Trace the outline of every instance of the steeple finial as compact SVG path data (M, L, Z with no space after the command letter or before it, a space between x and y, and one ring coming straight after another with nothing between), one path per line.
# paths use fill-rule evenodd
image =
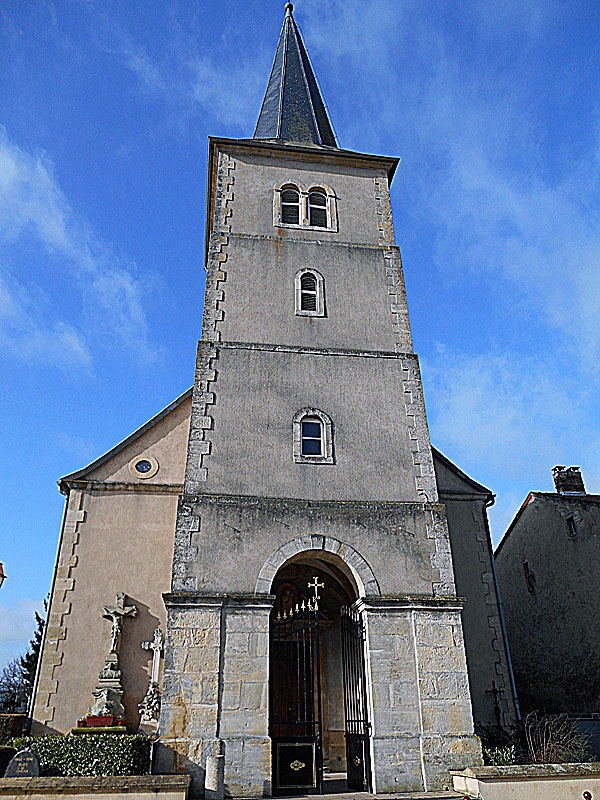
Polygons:
M293 3L285 2L285 16L268 84L254 134L255 139L276 140L337 147L337 141L302 38L293 15Z

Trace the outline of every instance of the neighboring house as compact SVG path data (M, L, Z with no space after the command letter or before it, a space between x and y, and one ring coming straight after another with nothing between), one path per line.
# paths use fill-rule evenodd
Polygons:
M289 2L268 86L253 139L209 139L206 252L207 282L194 388L98 461L60 481L67 502L34 708L37 729L66 732L94 701L93 719L120 714L120 692L126 721L135 728L141 701L160 731L155 766L159 771L191 771L193 796L201 796L221 759L228 792L254 798L273 791L320 790L322 767L347 772L348 788L378 792L423 791L449 785L448 770L478 763L482 753L472 723L509 725L516 718L485 513L493 495L430 446L418 360L412 346L399 249L396 244L388 189L399 160L339 149ZM162 676L150 687L151 640L158 627L167 632Z
M586 715L600 712L600 635L597 628L600 615L600 593L598 589L598 564L600 560L600 496L586 493L579 467L556 466L553 470L556 492L530 492L496 550L495 559L504 605L506 625L519 700L523 711L538 710L548 713L568 713L574 715Z

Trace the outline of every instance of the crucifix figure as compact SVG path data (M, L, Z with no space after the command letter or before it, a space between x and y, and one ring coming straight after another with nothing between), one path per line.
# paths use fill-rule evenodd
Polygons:
M153 652L152 658L151 683L158 684L160 663L160 656L164 646L163 634L161 628L156 628L152 641L145 641L140 644L143 650L152 650Z
M496 722L498 728L502 728L502 714L501 710L500 701L504 694L504 688L498 688L495 681L492 681L492 690L486 690L486 694L493 696L494 707L494 711Z
M103 616L112 619L112 627L110 653L117 654L123 622L124 616L135 616L137 613L137 608L134 606L125 606L125 593L120 592L116 596L116 601L114 606L107 606L103 608Z
M313 576L313 582L308 582L308 587L314 589L314 599L315 605L320 598L318 592L318 588L324 588L325 583L319 582L318 576Z

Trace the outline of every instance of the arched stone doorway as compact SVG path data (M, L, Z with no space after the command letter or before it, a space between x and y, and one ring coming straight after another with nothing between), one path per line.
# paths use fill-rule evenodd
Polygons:
M339 556L322 550L300 552L287 560L275 573L270 592L276 597L270 620L269 709L269 732L273 748L273 784L275 792L283 793L295 790L322 792L322 774L347 773L348 789L367 790L370 783L366 683L364 667L364 640L360 615L352 609L359 597L357 582L352 572Z

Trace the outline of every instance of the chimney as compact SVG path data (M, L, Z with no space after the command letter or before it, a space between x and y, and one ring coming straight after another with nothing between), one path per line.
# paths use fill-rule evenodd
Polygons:
M582 495L586 494L584 483L580 468L576 466L567 467L559 465L553 468L552 470L556 492L565 495Z

